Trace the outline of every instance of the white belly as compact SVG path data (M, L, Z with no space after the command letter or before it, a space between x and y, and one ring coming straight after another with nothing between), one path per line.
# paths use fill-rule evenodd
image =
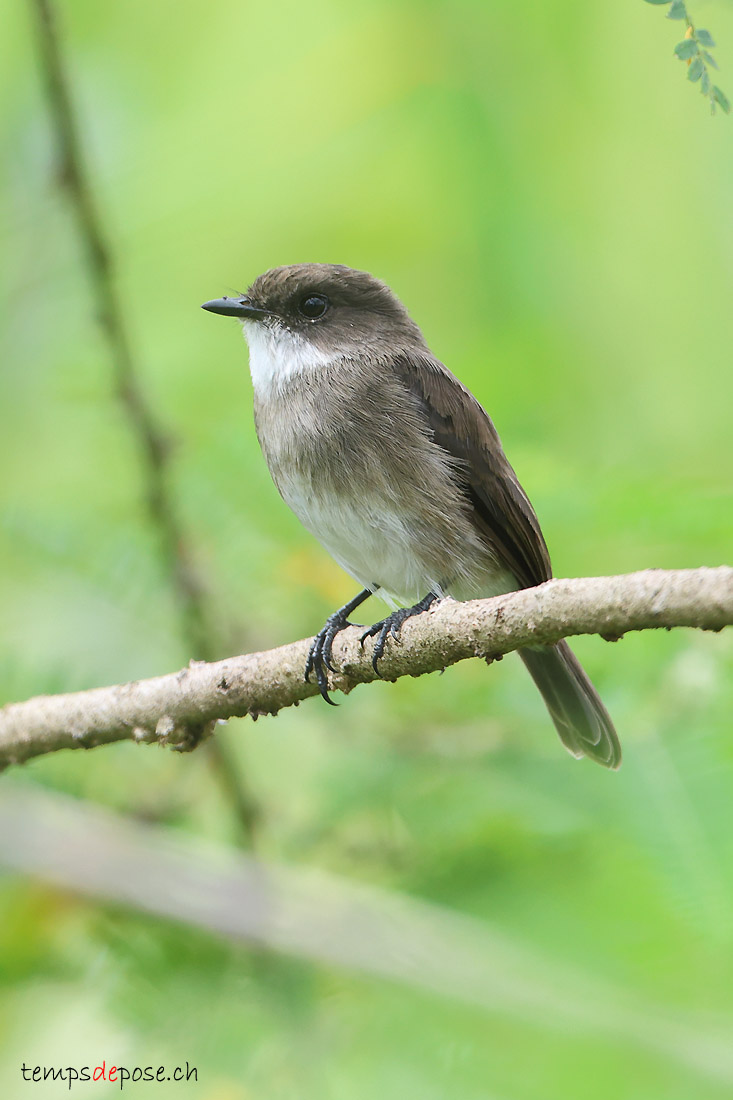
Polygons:
M318 540L342 568L365 588L381 588L380 595L391 605L416 602L430 591L440 590L441 578L430 576L429 570L415 556L414 527L396 513L384 509L384 501L370 500L366 496L357 502L340 498L320 499L313 494L312 487L291 482L280 486L283 498L304 525Z
M405 392L389 373L367 377L358 362L307 363L294 352L281 363L256 341L251 344L257 433L272 476L286 504L346 572L365 588L376 589L391 605L414 604L431 592L463 599L509 591L516 586L513 578L501 570L461 502L450 457L432 442L431 434Z

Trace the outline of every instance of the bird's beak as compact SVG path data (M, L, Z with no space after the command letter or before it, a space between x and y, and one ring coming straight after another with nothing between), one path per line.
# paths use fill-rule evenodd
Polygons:
M245 320L256 320L270 315L270 311L262 308L246 296L233 298L225 297L209 301L203 304L201 308L216 314L235 317Z

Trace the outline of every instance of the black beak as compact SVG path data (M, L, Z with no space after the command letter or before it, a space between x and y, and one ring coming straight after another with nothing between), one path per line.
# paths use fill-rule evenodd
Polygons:
M216 314L254 320L270 315L270 311L261 308L246 296L235 298L225 297L209 301L203 304L201 308Z

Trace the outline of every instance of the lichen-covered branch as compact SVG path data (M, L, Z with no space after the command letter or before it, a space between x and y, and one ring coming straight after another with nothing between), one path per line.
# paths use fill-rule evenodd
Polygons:
M611 641L634 629L693 627L716 631L733 624L733 568L724 567L675 571L650 570L626 575L549 581L540 586L486 600L462 602L446 600L405 623L399 643L390 643L380 666L383 677L392 680L432 672L473 656L491 660L526 645L548 643L579 634L598 634ZM163 743L182 751L191 749L212 732L216 721L238 716L272 714L317 693L316 685L304 682L303 673L310 640L302 640L268 651L239 656L213 663L193 662L189 667L161 677L70 694L36 698L0 708L0 768L64 748L88 748L120 740ZM334 646L334 663L341 671L333 676L333 687L345 692L377 678L371 664L371 641L362 649L359 643L360 630L353 626L339 635Z

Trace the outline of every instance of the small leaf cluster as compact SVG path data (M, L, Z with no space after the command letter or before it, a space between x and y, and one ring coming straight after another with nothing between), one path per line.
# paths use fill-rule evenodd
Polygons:
M670 6L667 19L685 21L687 28L685 36L675 47L674 52L677 58L687 63L687 78L694 83L699 82L701 93L709 99L712 113L719 107L726 113L730 113L731 105L725 93L711 81L710 69L718 70L718 65L709 50L716 45L709 30L695 27L687 11L684 0L645 0L652 4Z

